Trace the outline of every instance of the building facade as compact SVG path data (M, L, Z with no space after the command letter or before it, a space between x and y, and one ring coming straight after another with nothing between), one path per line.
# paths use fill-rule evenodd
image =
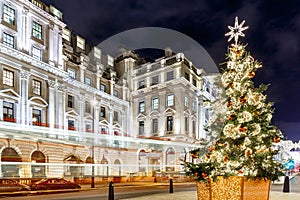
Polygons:
M62 20L62 12L38 0L0 0L1 27L0 32L0 130L1 177L47 177L68 176L73 177L88 176L92 175L92 163L95 167L94 175L99 176L138 174L152 175L152 172L177 171L181 170L180 159L184 159L189 150L200 146L201 141L207 137L203 127L208 123L210 111L204 102L214 99L215 89L203 70L197 68L181 53L174 54L167 48L164 56L152 62L147 62L133 51L126 51L115 58L104 53L95 46L87 44L84 38L72 32Z

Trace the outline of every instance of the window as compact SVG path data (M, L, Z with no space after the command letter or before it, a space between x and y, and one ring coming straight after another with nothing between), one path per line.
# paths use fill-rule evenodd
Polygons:
M6 5L4 5L3 12L3 20L8 23L12 25L15 25L15 10L12 8Z
M71 33L69 30L65 29L63 29L63 31L62 38L66 40L66 41L70 41Z
M118 122L118 112L116 111L114 111L114 116L113 121Z
M144 121L139 121L139 135L143 135L144 133Z
M3 120L6 121L12 121L10 122L14 121L14 103L12 103L4 101L3 104Z
M193 85L197 87L197 82L194 78L193 81Z
M119 97L119 93L116 89L115 91L114 89L113 94L115 97Z
M173 131L173 116L167 116L167 131Z
M196 112L196 100L193 100L192 103L192 111Z
M89 102L85 102L85 112L87 113L91 113L91 103Z
M94 48L94 57L98 59L101 59L101 50L95 47Z
M37 59L40 60L42 60L42 53L41 49L34 47L32 49L32 56Z
M83 50L85 49L85 40L82 38L78 36L77 37L77 47Z
M209 114L209 110L207 109L205 109L205 123L208 123L210 117Z
M167 102L166 103L168 107L171 106L175 105L174 104L174 94L168 94L167 97Z
M41 125L42 120L41 116L42 118L41 111L42 110L34 109L32 111L32 121L34 125L42 126Z
M86 125L86 132L92 132L92 125L88 123Z
M37 80L34 80L33 78L32 83L32 89L33 93L37 95L41 95L41 82Z
M185 131L188 132L188 117L184 117L185 123Z
M5 69L3 71L3 84L6 85L10 86L14 86L14 73L12 71Z
M188 96L185 96L184 101L184 105L187 109L189 104L189 100Z
M143 101L139 103L139 112L142 113L140 112L145 112L145 102Z
M69 118L68 123L68 130L75 130L75 121L74 120L70 120Z
M105 118L106 114L105 109L105 107L101 107L100 110L100 117Z
M152 84L150 85L154 85L158 84L158 76L154 76L153 78L152 76Z
M12 48L14 48L14 36L10 35L6 33L4 33L3 38L3 44L4 44Z
M169 81L173 79L174 77L174 73L175 72L171 71L167 73L167 81Z
M156 96L156 98L153 98L152 101L152 108L153 110L157 110L158 108L159 100Z
M102 84L100 84L100 91L106 92L106 85Z
M157 133L158 131L158 119L156 118L157 119L153 119L152 122L152 133Z
M40 40L42 40L42 25L34 21L33 20L32 29L32 36Z
M145 80L141 80L140 82L139 80L139 85L138 89L146 88L145 87Z
M185 79L189 81L189 75L186 71L184 76L185 78Z
M112 67L114 66L114 58L108 55L108 65Z
M192 121L192 132L194 136L196 133L196 121Z
M74 108L74 97L70 95L68 95L68 107L70 108Z
M89 77L85 77L85 84L89 85L90 87L91 85L91 78Z
M75 70L72 68L67 68L67 71L69 75L72 79L75 79L76 75Z

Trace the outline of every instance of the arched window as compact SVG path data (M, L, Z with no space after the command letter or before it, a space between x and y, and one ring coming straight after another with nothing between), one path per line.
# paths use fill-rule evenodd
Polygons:
M1 162L22 162L22 160L21 158L16 151L12 148L8 147L3 150L1 154ZM11 165L2 164L2 173L3 177L19 177L19 165L15 164L17 165L9 164Z
M84 170L85 174L86 175L92 175L92 166L90 164L94 164L94 159L93 161L92 156L91 158L90 156L86 158L86 162L85 163L90 165L86 166L85 168L85 172Z
M104 157L103 157L100 163L100 164L104 165L100 167L103 169L99 172L102 172L102 175L104 175L108 176L109 174L108 164L108 160Z
M117 172L118 175L121 176L121 165L120 160L116 159L114 162L114 167Z
M31 169L32 177L46 177L45 170L45 166L43 165L38 165L34 163L44 163L46 162L45 155L40 151L34 151L31 156L31 161L33 164L32 166L31 164Z

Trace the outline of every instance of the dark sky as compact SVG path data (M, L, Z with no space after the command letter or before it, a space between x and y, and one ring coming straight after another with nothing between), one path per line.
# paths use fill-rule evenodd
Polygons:
M227 25L233 26L235 16L239 16L239 21L245 20L249 29L245 31L246 37L241 39L243 43L248 43L247 49L254 58L262 62L263 66L258 72L254 80L256 84L271 84L267 92L269 102L273 100L275 109L273 123L282 130L286 138L295 141L300 141L300 108L299 104L300 94L298 88L300 84L300 0L290 0L281 1L273 0L233 0L229 1L213 0L191 0L187 1L155 0L148 1L130 0L42 0L46 3L51 4L63 12L63 18L65 23L76 32L84 37L90 42L96 45L109 37L126 30L142 27L161 27L175 30L187 35L195 40L206 49L217 65L225 60L225 55L228 43L224 35L228 30Z

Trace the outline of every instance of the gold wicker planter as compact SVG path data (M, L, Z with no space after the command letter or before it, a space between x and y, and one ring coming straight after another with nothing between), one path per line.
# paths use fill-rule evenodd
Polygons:
M226 179L222 177L218 177L218 181L214 182L210 179L207 183L201 182L197 182L197 190L198 200L269 200L270 180L259 179L257 180L248 180L244 177L233 176Z

